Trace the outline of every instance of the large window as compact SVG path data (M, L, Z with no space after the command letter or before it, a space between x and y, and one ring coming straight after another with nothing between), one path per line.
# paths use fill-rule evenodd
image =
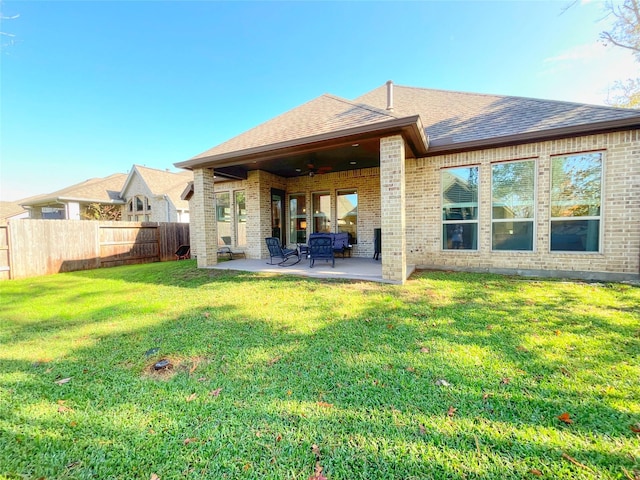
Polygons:
M241 246L245 246L247 243L246 220L246 206L245 191L236 191L234 194L235 214L236 230L236 245Z
M512 250L533 251L535 199L535 160L526 160L492 165L492 250Z
M228 192L215 193L216 207L216 213L218 240L218 245L231 245L231 224L230 193Z
M330 193L312 193L313 211L313 233L331 233L331 210Z
M599 251L599 244L601 212L602 166L602 153L589 153L552 158L551 187L551 251L571 251L594 252Z
M348 190L339 190L336 194L336 209L338 225L338 232L348 233L349 237L349 244L357 244L357 230L358 208L358 197L357 190L353 189Z
M306 204L306 198L305 194L293 194L289 196L289 244L305 244L307 240L307 227Z
M135 196L129 200L127 208L128 212L127 219L129 221L149 221L151 212L151 204L146 196Z
M466 167L452 168L443 170L441 175L442 199L442 240L443 250L458 249L476 250L478 233L478 177L479 171L478 166Z

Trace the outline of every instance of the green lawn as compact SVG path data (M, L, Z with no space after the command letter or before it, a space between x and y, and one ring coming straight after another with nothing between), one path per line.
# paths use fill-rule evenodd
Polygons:
M0 478L89 479L348 479L510 478L631 479L640 474L640 367L640 288L623 284L595 284L441 272L419 272L404 286L196 270L193 260L71 273L0 283ZM155 373L153 364L166 357L174 368Z

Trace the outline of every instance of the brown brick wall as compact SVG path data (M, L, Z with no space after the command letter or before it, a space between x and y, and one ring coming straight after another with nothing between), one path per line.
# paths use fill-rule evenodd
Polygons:
M638 275L640 267L640 130L626 132L619 132L440 156L407 160L407 246L408 262L422 267L439 268L530 271L575 272L603 272ZM550 253L549 239L550 201L550 163L553 156L579 153L587 151L603 151L602 237L600 253ZM535 159L537 163L537 187L536 234L534 252L491 252L491 163L518 159ZM440 172L443 167L478 165L480 182L479 200L480 204L478 251L442 250L441 245L441 197Z
M522 272L604 272L637 277L640 269L640 130L566 139L417 159L407 159L405 163L405 235L406 253L406 263L426 268L488 270ZM264 238L270 236L271 188L283 189L289 194L305 193L307 203L307 212L311 212L311 194L315 192L331 192L333 215L337 190L355 188L358 192L358 243L353 250L353 256L373 257L373 229L382 227L381 218L386 218L393 224L387 227L387 232L394 231L402 217L395 218L389 208L381 217L381 203L381 168L370 168L286 179L263 172L250 172L246 181L217 183L214 190L231 192L241 189L246 191L248 219L246 252L248 258L267 258ZM553 156L580 153L587 151L602 151L604 167L601 253L551 253L549 247L550 162ZM537 169L537 200L534 252L491 252L491 163L534 158ZM480 193L478 251L446 251L441 248L441 201L440 172L443 167L479 165ZM194 216L198 210L194 204L191 224L197 224ZM310 213L307 221L309 234L312 225ZM386 237L384 243L391 247L392 240ZM205 244L201 238L195 245Z

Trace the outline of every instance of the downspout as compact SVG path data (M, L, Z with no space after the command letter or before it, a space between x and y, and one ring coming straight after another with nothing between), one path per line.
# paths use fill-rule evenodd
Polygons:
M163 197L166 203L167 222L170 222L170 208L169 199L167 194L164 194Z

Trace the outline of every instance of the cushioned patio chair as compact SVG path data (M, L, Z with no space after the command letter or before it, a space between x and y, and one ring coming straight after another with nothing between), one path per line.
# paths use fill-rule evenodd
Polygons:
M301 258L298 250L290 249L282 247L278 238L274 237L269 237L265 239L270 256L270 265L277 265L285 267L294 265L300 262ZM274 258L282 260L274 264ZM294 259L295 256L295 261L292 263L289 261Z
M185 259L189 259L190 257L190 246L188 245L181 245L175 253L176 259L177 260Z
M310 268L313 268L315 260L319 260L323 259L327 261L331 260L333 269L335 266L335 260L333 244L333 239L331 235L314 235L309 237L309 244L308 255L310 262Z

